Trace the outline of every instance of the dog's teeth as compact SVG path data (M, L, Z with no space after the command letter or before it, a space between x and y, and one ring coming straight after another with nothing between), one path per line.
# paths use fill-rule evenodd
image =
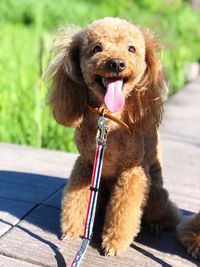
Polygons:
M105 88L106 85L105 78L102 78L102 83Z

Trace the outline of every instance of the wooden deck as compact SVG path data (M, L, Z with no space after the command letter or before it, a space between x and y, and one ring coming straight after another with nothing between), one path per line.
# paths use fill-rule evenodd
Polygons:
M0 267L32 267L36 266L63 267L69 263L80 244L80 240L70 242L59 240L60 231L59 224L61 194L77 155L60 152L1 143L0 148ZM166 106L166 115L161 130L161 140L163 156L165 187L169 190L171 197L186 214L198 211L200 207L200 101L200 77L190 84L181 92L170 99ZM176 240L173 232L165 232L159 236L153 236L144 228L135 241L123 255L115 257L105 257L101 255L99 239L99 228L101 223L98 221L95 226L97 235L88 250L81 266L86 267L96 266L101 267L129 266L139 267L170 266L181 267L200 266L197 261L192 260L187 254L185 250Z

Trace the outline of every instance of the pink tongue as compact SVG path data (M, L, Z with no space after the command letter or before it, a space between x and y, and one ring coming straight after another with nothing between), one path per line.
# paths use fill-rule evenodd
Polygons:
M111 112L118 112L123 108L125 101L122 91L123 80L116 80L106 79L106 89L107 89L104 100L107 107Z

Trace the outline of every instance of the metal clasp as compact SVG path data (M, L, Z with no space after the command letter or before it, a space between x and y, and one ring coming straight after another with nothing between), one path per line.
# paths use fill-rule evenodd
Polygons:
M99 117L98 122L98 126L96 140L97 144L100 144L105 146L106 144L108 129L108 124L107 120L104 116L102 112L102 115Z

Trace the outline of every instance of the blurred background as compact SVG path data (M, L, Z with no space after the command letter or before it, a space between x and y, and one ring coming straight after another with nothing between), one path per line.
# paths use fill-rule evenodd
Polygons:
M129 19L143 27L151 28L161 40L165 47L162 53L162 60L165 66L169 85L169 93L172 94L181 89L187 80L187 67L189 62L197 62L200 57L200 5L198 0L194 1L174 0L105 0L86 0L82 1L78 0L59 0L55 1L43 0L2 0L0 3L0 142L6 142L29 145L35 147L43 147L51 149L56 149L68 151L76 151L73 141L73 130L57 125L49 111L46 99L47 91L45 86L41 81L41 77L50 59L50 49L52 41L58 28L66 24L77 24L83 27L95 19L107 16L117 16Z

